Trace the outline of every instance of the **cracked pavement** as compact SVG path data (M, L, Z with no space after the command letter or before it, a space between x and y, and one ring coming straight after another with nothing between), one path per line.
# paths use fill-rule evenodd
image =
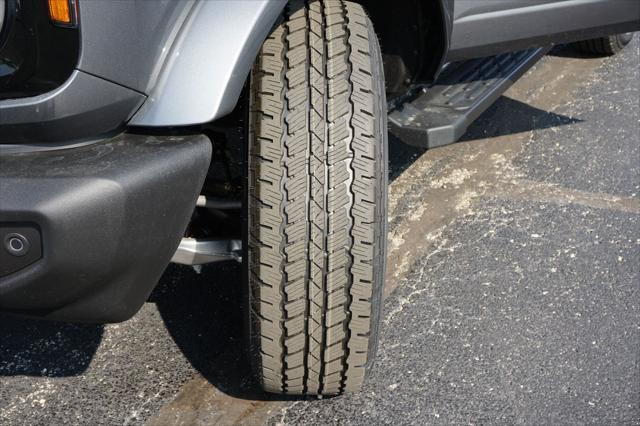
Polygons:
M284 400L258 392L241 355L240 270L233 264L204 267L202 274L172 265L141 312L127 323L105 326L57 324L0 316L0 424L416 424L638 424L640 417L640 95L640 43L637 36L621 55L613 58L581 58L565 48L558 48L536 65L469 129L461 143L426 152L391 141L391 172L388 267L380 345L375 368L361 393L328 399Z

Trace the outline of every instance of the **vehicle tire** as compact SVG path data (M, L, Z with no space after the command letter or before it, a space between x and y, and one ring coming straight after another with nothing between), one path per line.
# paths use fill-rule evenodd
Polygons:
M623 33L600 38L586 40L573 43L574 48L583 53L601 56L611 56L621 51L633 38L633 33Z
M375 356L385 270L387 187L387 116L381 53L371 22L360 5L346 1L327 0L291 3L261 48L250 77L248 164L248 227L246 261L249 302L248 334L250 361L265 391L298 395L332 395L359 390Z

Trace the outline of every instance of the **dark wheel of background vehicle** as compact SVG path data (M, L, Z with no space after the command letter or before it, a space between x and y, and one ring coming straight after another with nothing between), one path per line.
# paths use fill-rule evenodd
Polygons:
M263 44L251 74L248 151L248 224L246 266L249 295L248 341L250 361L264 389L269 392L298 395L332 395L359 390L375 356L385 270L387 195L387 115L381 52L371 23L361 5L344 0L290 2L283 17Z
M610 56L619 52L632 40L634 33L623 33L600 38L586 40L573 43L572 46L580 52L593 55Z

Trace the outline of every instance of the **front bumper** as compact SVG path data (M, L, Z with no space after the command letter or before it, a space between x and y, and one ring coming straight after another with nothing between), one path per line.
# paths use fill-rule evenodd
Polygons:
M211 144L206 136L164 137L124 134L106 141L64 150L0 155L0 310L53 319L95 322L118 322L130 318L146 300L175 251L186 228L209 166L211 154Z

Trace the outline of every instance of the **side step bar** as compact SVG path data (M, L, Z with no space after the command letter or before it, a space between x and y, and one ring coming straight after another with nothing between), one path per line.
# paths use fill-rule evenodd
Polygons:
M423 88L411 100L392 109L389 113L390 132L408 144L426 148L432 148L456 142L465 132L470 124L493 103L520 77L551 49L546 47L524 51L508 53L486 58L472 60L450 64L432 86Z
M224 261L233 260L240 262L242 261L242 240L212 239L205 239L183 238L171 261L171 262L186 265L199 265Z
M242 263L242 242L240 239L224 238L195 238L183 237L171 260L174 263L193 266L232 260ZM242 208L242 202L238 200L200 195L197 200L196 207L220 211L233 210L237 210Z

